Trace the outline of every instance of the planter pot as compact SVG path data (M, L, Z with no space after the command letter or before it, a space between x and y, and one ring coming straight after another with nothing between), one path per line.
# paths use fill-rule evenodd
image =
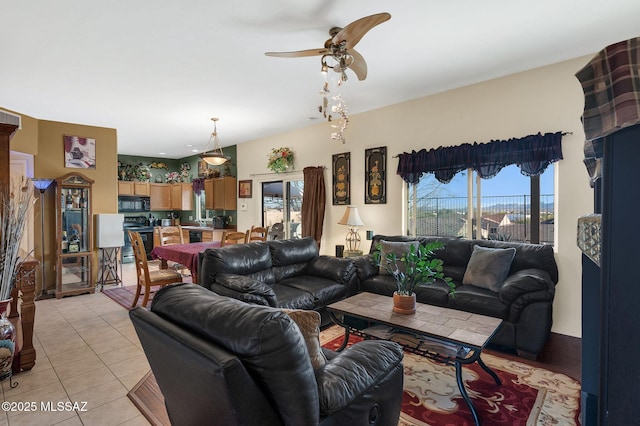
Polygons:
M400 314L414 314L416 311L416 294L414 293L411 295L401 295L394 291L393 298L393 312Z
M15 350L16 329L11 322L7 319L8 309L11 299L0 301L0 381L4 380L12 376L12 367Z

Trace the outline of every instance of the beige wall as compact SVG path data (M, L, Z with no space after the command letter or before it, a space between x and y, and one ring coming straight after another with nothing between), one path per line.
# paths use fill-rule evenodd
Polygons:
M569 61L367 112L351 116L344 145L330 139L331 127L325 122L276 136L238 145L238 179L254 179L254 198L245 200L247 209L238 211L238 229L245 229L260 221L259 182L265 180L277 180L281 177L270 173L266 166L268 153L271 149L286 146L294 150L296 170L300 171L306 166L326 165L327 206L321 250L324 254L333 254L335 244L343 244L346 228L337 224L344 211L344 206L333 206L330 192L331 178L331 154L351 152L351 203L358 207L366 229L379 234L399 234L405 231L405 194L403 181L396 175L397 159L392 157L405 151L457 145L467 142L487 142L493 139L505 139L537 133L561 131L574 133L563 138L563 160L557 163L555 187L556 201L556 253L560 275L554 306L554 332L580 337L581 329L581 256L576 244L576 217L592 211L592 193L582 161L582 145L584 136L580 120L583 104L582 89L573 74L590 60L590 56ZM383 205L364 205L364 149L386 145L388 149L387 180L387 203ZM360 232L364 241L364 230Z

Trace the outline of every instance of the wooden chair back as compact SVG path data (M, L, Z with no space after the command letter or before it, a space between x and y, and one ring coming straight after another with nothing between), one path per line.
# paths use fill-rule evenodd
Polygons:
M247 235L246 232L234 232L224 231L221 238L220 247L223 247L227 245L233 244L246 243L246 239Z
M267 241L268 232L270 227L260 227L252 226L250 230L247 231L247 235L246 242L259 241Z
M182 276L178 271L167 269L156 270L150 271L147 260L144 243L139 233L132 231L128 231L129 236L134 255L134 259L136 267L137 281L136 292L131 308L135 307L144 288L142 307L146 307L151 293L152 293L151 286L164 286L168 284L182 282Z
M163 246L177 244L184 244L183 232L181 226L168 226L164 227L159 227L160 244Z

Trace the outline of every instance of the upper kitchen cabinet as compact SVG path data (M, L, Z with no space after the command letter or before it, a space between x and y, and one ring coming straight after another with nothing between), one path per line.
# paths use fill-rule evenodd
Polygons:
M171 186L170 202L171 206L171 210L193 210L193 197L194 199L193 191L191 183L172 183Z
M171 185L163 183L149 183L150 201L150 209L153 211L166 211L171 210Z
M150 196L150 186L149 182L129 181L118 181L118 195L139 196Z
M214 208L214 180L212 179L206 179L204 183L205 197L205 209L208 210L213 210Z
M213 210L236 210L236 187L237 181L235 177L227 176L213 179ZM205 201L209 198L207 193Z

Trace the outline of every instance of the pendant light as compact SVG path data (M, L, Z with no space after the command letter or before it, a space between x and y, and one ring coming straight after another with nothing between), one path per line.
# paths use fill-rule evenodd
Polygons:
M218 120L218 118L210 118L214 123L214 130L211 135L204 152L200 156L205 162L211 165L221 165L230 159L230 156L224 155L217 133L216 123ZM208 149L210 144L213 139L213 146L210 152Z

